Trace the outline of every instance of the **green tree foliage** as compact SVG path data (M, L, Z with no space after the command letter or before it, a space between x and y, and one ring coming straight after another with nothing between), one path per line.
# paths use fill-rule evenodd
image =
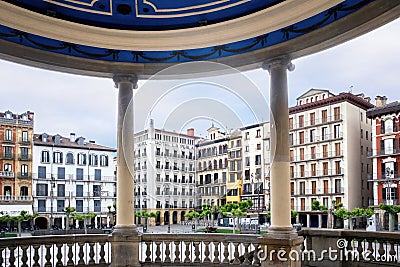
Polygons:
M246 200L238 203L228 203L221 207L220 210L223 215L227 217L239 218L247 215L247 210L251 208L253 206L253 202L250 200ZM234 221L233 233L235 233L235 218Z
M380 209L385 211L389 213L394 215L398 213L400 213L400 206L390 205L380 204L379 207Z
M323 205L320 205L320 202L318 200L314 200L312 203L312 210L328 210L328 208Z
M17 222L18 228L18 235L21 236L21 224L23 221L27 221L32 220L38 216L38 214L37 213L31 214L27 211L22 210L19 215L15 216L11 216L4 212L0 212L0 222Z
M66 228L67 232L69 230L70 222L70 217L71 213L72 213L76 211L76 208L74 207L65 207L63 210L66 216Z
M97 215L97 213L92 212L90 213L84 214L74 213L70 213L70 218L71 218L78 221L83 221L84 225L85 234L87 234L87 220L95 218Z

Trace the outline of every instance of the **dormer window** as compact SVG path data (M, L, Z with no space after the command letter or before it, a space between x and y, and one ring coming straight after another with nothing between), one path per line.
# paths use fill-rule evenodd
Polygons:
M6 111L5 113L5 117L8 119L12 119L12 112L10 111Z
M55 135L53 138L53 139L55 143L56 144L60 144L61 142L61 136L59 135Z
M28 121L28 117L26 113L24 113L23 115L22 113L21 119L24 121Z
M42 134L41 138L42 140L42 142L48 142L48 135L46 134Z
M84 142L85 138L81 137L80 136L77 140L77 144L81 146L85 145L84 144Z

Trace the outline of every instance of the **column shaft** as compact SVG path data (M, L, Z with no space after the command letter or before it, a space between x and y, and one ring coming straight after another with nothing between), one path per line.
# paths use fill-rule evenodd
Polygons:
M117 149L118 153L117 166L117 209L116 213L117 219L117 225L134 225L134 175L133 171L134 161L134 147L133 143L134 137L134 128L133 103L131 103L133 96L133 89L136 87L137 79L136 75L114 75L114 81L119 90L118 95L118 111L117 134Z
M290 183L289 168L290 164L289 157L289 122L288 99L287 69L292 66L288 58L281 58L268 63L268 69L270 73L270 105L271 135L271 170L270 174L271 198L271 230L288 231L292 230L291 223L290 192Z

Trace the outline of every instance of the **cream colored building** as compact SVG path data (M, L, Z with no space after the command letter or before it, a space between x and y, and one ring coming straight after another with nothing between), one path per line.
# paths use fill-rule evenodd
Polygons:
M371 149L371 120L366 117L366 109L373 107L369 98L365 98L363 94L357 95L349 93L333 94L327 90L311 89L297 99L297 105L289 109L290 151L291 203L292 209L302 212L311 211L312 201L317 200L328 209L332 208L332 201L343 203L344 207L350 210L359 207L367 207L372 195L372 189L367 182L367 174L372 170L372 161L366 157ZM313 226L308 213L307 217L299 218L309 226ZM319 226L323 224L320 219Z

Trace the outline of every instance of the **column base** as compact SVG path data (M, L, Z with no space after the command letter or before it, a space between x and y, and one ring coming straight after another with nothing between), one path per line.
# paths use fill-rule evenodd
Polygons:
M296 231L294 231L292 227L270 227L267 234L263 235L262 236L260 241L261 247L264 253L262 258L260 258L261 266L271 266L294 267L301 267L302 264L301 259L301 251L303 244L304 238L298 235Z
M132 225L126 226L120 226L116 225L112 233L110 238L112 250L111 261L110 267L137 267L141 266L139 259L139 248L141 237L138 232L136 226Z

